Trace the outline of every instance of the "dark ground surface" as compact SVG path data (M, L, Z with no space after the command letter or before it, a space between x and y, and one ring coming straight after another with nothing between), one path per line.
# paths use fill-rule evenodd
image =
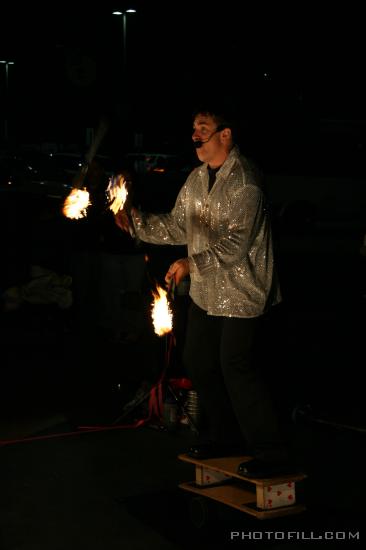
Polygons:
M37 261L58 272L73 275L74 306L64 311L53 304L33 305L24 302L18 310L1 312L2 354L0 439L5 441L38 435L54 437L0 446L0 550L132 549L163 548L269 548L337 546L334 541L230 541L230 532L302 531L324 536L324 531L359 531L361 541L338 542L343 548L364 544L365 442L366 419L363 388L365 295L365 261L359 254L360 240L341 226L327 236L323 229L314 226L308 231L282 234L279 243L279 268L285 302L274 310L264 325L268 343L260 353L298 465L309 475L303 491L308 511L298 516L263 522L218 505L218 521L199 531L191 524L187 499L176 485L193 477L193 468L175 458L193 442L195 434L184 425L174 432L159 430L152 423L136 429L125 428L70 435L82 425L111 427L143 382L153 383L161 373L164 342L152 334L149 319L150 288L147 282L140 297L130 296L120 305L141 323L135 342L119 340L104 326L100 311L100 288L104 282L98 279L101 258L99 250L74 246L71 255L67 246L76 242L73 234L61 237L46 218L35 247L27 229L26 219L19 218L20 230L7 207L7 228L11 237L5 249L6 265L2 277L2 289L27 282L29 264ZM175 303L177 346L172 359L170 376L184 376L180 362L188 297L177 295ZM158 247L149 249L151 274L159 280L176 252ZM146 416L146 407L141 406L125 421ZM315 420L300 415L306 405Z

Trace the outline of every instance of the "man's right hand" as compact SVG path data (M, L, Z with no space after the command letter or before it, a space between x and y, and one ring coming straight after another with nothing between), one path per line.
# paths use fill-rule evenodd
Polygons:
M130 220L125 210L121 210L114 216L116 224L119 228L126 232L130 232L130 227L131 225Z

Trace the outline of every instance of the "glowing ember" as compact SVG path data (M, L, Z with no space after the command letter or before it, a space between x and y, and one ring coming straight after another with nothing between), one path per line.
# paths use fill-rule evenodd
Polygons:
M83 189L73 188L64 203L63 210L63 214L67 217L71 219L79 219L85 217L87 214L87 209L90 204L89 196L89 192L85 188Z
M167 298L167 292L157 284L157 292L153 291L154 301L152 308L152 315L154 330L157 335L162 336L171 332L172 328L172 315Z
M109 184L107 188L107 195L109 199L110 203L109 207L115 215L116 214L123 209L128 193L126 185L126 181L122 175L118 175L111 178Z

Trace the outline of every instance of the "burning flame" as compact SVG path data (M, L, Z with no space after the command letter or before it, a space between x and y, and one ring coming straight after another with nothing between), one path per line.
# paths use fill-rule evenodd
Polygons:
M89 193L85 188L83 189L73 188L68 196L65 200L63 208L63 214L67 217L71 219L79 219L85 217L87 214L86 210L91 203L89 199Z
M157 292L153 291L154 301L152 308L152 315L154 330L157 335L162 336L171 332L172 328L172 313L168 301L167 296L167 292L157 284Z
M119 175L111 177L106 192L110 202L109 208L115 214L116 214L123 209L125 202L127 198L128 192L125 179L124 179L123 175Z

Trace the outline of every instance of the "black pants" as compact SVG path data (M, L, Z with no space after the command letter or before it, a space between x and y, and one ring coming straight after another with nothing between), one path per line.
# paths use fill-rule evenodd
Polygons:
M222 444L235 445L244 444L248 452L262 459L281 459L286 457L284 442L279 427L276 413L273 408L268 390L262 378L260 370L255 359L255 346L263 344L259 339L260 333L261 318L235 318L210 316L192 302L189 310L184 357L184 363L187 371L200 398L200 402L209 422L211 439Z

